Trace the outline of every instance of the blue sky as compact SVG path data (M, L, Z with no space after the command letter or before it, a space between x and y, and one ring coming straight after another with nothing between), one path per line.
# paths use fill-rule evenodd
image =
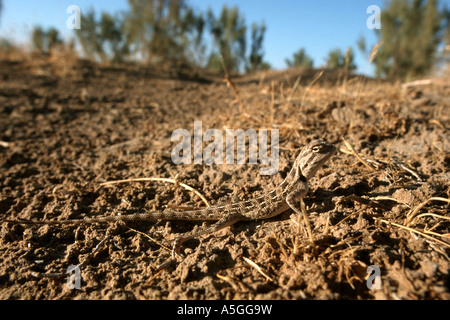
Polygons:
M265 58L274 68L281 69L286 67L284 60L291 57L294 52L303 47L314 60L314 66L323 65L329 51L336 48L341 48L344 52L348 47L352 47L356 55L356 62L359 72L366 73L371 73L372 69L367 63L365 57L357 50L356 42L361 36L365 37L368 46L374 45L377 41L374 30L367 29L366 22L370 15L366 11L369 5L376 5L383 9L384 0L209 0L187 0L190 5L197 9L204 11L210 6L217 15L223 6L238 6L245 17L247 24L265 22L267 29L264 42ZM107 11L112 13L128 9L128 0L44 0L40 1L24 0L3 0L4 11L0 21L0 37L7 37L22 43L30 37L28 35L34 25L40 25L44 27L54 26L66 37L73 36L72 31L66 28L66 21L69 16L66 12L67 7L73 4L78 5L82 12L92 7L98 12ZM450 0L441 0L441 3L450 4Z

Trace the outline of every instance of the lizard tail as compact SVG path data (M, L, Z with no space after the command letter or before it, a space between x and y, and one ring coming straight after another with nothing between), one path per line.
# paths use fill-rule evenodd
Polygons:
M167 220L218 220L217 216L212 215L205 217L202 210L193 210L191 211L175 211L173 212L159 211L148 213L141 213L126 215L122 215L99 217L88 217L80 219L52 220L22 220L4 219L0 220L0 223L25 224L26 225L68 225L100 223L111 223L119 221L141 221L148 220L146 221Z

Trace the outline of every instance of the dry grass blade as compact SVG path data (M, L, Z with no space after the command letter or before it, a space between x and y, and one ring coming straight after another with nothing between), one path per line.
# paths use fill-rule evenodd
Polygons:
M436 242L449 248L450 248L450 244L446 242L435 238L424 232L417 230L413 228L409 227L399 224L382 219L378 218L373 218L376 220L374 221L379 221L388 225L396 226L396 227L404 229L420 235L427 238L432 240Z
M418 182L423 182L422 178L414 171L413 170L409 168L404 164L399 161L395 161L394 164L398 167L408 172L415 177Z
M165 246L161 243L147 234L138 230L134 229L130 227L126 226L128 229L132 231L142 235L148 238L153 242L155 243L169 252L172 252L172 249Z
M249 259L245 257L243 257L244 260L253 267L268 280L271 281L273 281L273 279L256 264L256 263Z
M218 278L226 282L231 285L234 290L238 291L242 291L242 288L238 285L244 286L240 282L226 275L223 275L219 273L223 271L221 271L216 274L216 275Z
M314 77L310 84L309 84L305 90L305 92L302 99L300 107L302 108L304 104L304 102L306 98L306 96L310 89L315 83L316 82L321 78L324 72L325 71L320 71L322 72L317 73Z
M305 223L306 228L311 244L314 244L314 240L312 231L308 215L307 214L305 205L303 199L301 199L300 202L300 206L302 214L303 215L297 217L297 223L296 221L297 227L297 233L295 239L293 253L296 254L298 253L300 232L300 223L301 217L302 217Z
M272 236L275 240L279 246L281 251L285 258L288 258L288 255L284 245L280 240L278 234L274 232L272 232Z
M239 104L240 110L239 110L242 115L245 111L245 114L247 114L247 111L237 91L236 87L232 81L231 80L223 58L222 54L220 54L220 60L225 74L224 77L227 86L231 87L236 98Z
M323 236L327 236L329 234L330 218L330 214L327 214L327 218L325 227L323 232Z
M422 80L418 80L405 83L401 85L403 89L404 88L407 88L416 86L427 85L432 84L432 80L430 79L424 79Z
M270 113L270 117L269 122L270 124L274 123L275 107L275 85L273 80L271 83L271 98Z
M354 149L351 145L351 144L347 142L343 137L342 139L345 145L357 159L373 172L376 172L376 170L363 159Z
M293 252L295 256L298 253L299 245L300 232L301 220L301 215L298 215L297 217L297 221L295 221L297 226L297 229L295 237Z
M346 200L350 200L354 201L367 205L385 210L389 210L389 208L388 207L381 204L375 202L371 199L367 199L359 196L354 195L350 195L345 197Z
M299 84L302 77L300 75L296 80L294 84L290 94L287 100L287 103L290 103L293 97L293 95L295 92Z
M417 215L415 219L415 220L421 218L421 217L430 216L437 218L448 220L450 220L450 217L440 215L432 213L422 213L424 214Z
M381 41L373 47L371 53L369 57L369 64L371 64L375 58L378 52L379 47L381 46L383 42Z
M359 214L366 209L364 208L359 210L358 210L351 213L342 219L334 225L336 227L342 223L350 218L351 218Z
M436 119L431 119L430 121L429 119L429 123L438 125L441 129L446 130L445 126L438 120Z
M152 283L154 280L155 279L162 273L167 269L165 268L163 268L161 269L154 274L148 281L148 284Z
M382 200L391 201L399 203L408 207L410 207L410 205L409 204L398 199L386 196L378 196L374 197L368 198L373 201L373 200L378 201Z
M203 195L199 192L190 186L180 182L174 179L164 178L159 178L151 177L149 178L134 178L121 180L109 181L100 184L100 186L112 185L116 184L134 182L135 182L158 181L172 183L176 185L178 185L188 190L193 192L200 197L205 204L209 207L210 205L209 203Z
M84 261L77 266L80 268L89 260L92 256L94 256L97 251L99 251L99 250L108 239L109 241L110 236L108 235L106 235L96 246L94 249Z
M11 143L5 141L1 141L0 139L0 146L6 148L10 147Z
M433 201L440 201L450 203L450 199L439 197L431 197L420 204L415 208L408 213L406 219L406 223L407 225L411 225L415 220L414 218L417 216L418 212L430 202Z
M308 234L309 238L310 238L311 244L314 244L314 240L310 223L309 218L306 211L306 207L302 198L300 201L300 204L301 210Z
M450 240L450 238L448 234L442 234L429 230L423 230L424 233L440 237L444 238L448 240Z

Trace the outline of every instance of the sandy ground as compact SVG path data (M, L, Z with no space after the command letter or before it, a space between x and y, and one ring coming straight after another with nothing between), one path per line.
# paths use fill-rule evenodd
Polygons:
M103 224L86 224L75 226L30 226L2 223L0 227L0 299L430 299L450 299L450 223L449 219L450 175L450 82L435 78L431 84L406 88L397 83L385 83L357 77L346 79L334 72L311 70L274 71L245 77L232 77L241 102L221 78L183 70L158 69L136 65L120 66L102 66L82 61L57 63L51 59L0 60L0 217L12 219L63 219L101 216L185 207L200 208L206 206L199 193L211 204L247 199L271 189L285 177L301 147L312 139L319 138L336 144L340 151L311 180L311 189L305 201L314 242L310 241L304 223L289 211L268 220L242 222L211 235L187 241L181 249L186 258L160 271L157 267L169 259L172 235L200 226L203 222L152 222ZM280 162L278 175L260 176L261 165L248 164L210 165L175 165L170 158L174 143L170 136L177 127L193 131L194 121L202 121L203 129L278 129L280 137ZM108 181L149 177L174 179L195 189L198 195L179 184L151 181L101 185ZM80 288L71 289L67 284L69 265L80 265ZM369 289L367 268L372 265L380 269L379 285ZM344 141L355 150L362 161L351 152Z

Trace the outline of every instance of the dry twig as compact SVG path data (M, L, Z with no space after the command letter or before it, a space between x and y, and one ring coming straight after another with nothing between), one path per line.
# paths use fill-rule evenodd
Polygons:
M112 185L116 184L134 182L135 182L158 181L172 183L176 185L178 185L188 190L193 192L201 198L205 204L209 207L210 205L209 203L203 195L199 192L190 186L183 183L181 183L175 179L150 177L148 178L133 178L121 180L109 181L100 184L100 186Z
M253 267L268 280L270 281L274 281L273 280L266 272L261 269L261 267L256 264L256 263L249 259L245 257L243 257L244 260Z
M303 108L303 105L306 98L306 96L310 89L315 83L316 82L322 77L324 71L322 69L322 71L316 74L309 85L306 87L301 103L300 108Z
M412 232L420 235L427 238L432 240L436 242L449 248L450 248L450 244L441 240L437 239L434 237L426 233L413 228L409 227L382 219L374 217L375 221L379 221L385 224L395 226Z
M288 105L290 103L293 97L293 95L297 88L299 84L302 77L300 75L296 80L291 91L291 93L290 93L288 98L287 101Z
M232 81L231 80L225 64L224 61L222 54L220 54L220 58L223 69L225 74L224 77L225 82L229 88L230 87L231 87L238 102L240 107L240 114L247 114L247 111L237 91L236 87Z
M415 208L408 213L406 219L406 224L409 225L413 224L413 222L417 219L414 219L420 210L431 201L441 201L445 202L450 203L450 199L448 199L440 197L431 197L420 204Z
M363 159L354 149L351 145L351 144L347 142L343 137L342 139L343 141L346 146L351 153L362 163L368 168L372 171L375 172L377 171Z

